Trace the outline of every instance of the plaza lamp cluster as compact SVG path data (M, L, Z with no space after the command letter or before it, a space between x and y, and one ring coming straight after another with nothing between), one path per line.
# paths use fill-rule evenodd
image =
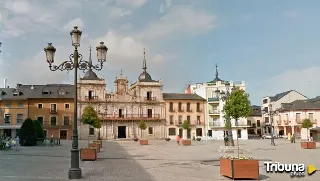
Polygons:
M56 70L65 71L63 70L69 71L74 69L74 120L72 145L71 154L71 167L69 170L68 175L69 179L77 179L81 178L82 172L79 166L79 152L78 143L77 114L77 83L78 69L83 71L88 70L102 70L103 65L106 61L106 57L108 49L104 44L104 42L100 42L100 44L96 47L97 53L97 58L99 63L97 65L93 65L91 59L88 61L83 60L82 55L78 51L78 47L80 47L80 41L82 33L75 25L74 28L70 33L72 42L72 46L74 47L74 52L69 56L69 60L63 62L59 65L54 65L54 60L56 49L52 45L52 43L48 43L48 46L44 49L46 56L46 60L48 63L51 71L58 71Z

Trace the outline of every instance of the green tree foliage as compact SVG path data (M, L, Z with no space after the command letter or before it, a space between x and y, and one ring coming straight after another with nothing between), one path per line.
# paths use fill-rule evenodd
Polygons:
M185 120L182 125L183 129L189 130L188 129L190 128L190 124L188 120Z
M82 115L82 120L84 124L87 124L95 128L101 128L101 125L99 117L97 113L94 108L90 105L85 107Z
M312 126L313 128L313 124L310 119L304 119L302 122L301 127L307 129L307 138L309 138L309 130Z
M144 130L148 127L147 126L144 120L141 120L139 124L139 128L141 129L141 138L142 136L142 130Z
M44 133L43 128L41 124L38 120L35 120L33 121L35 132L36 130L37 140L42 141L43 141L45 136Z
M37 133L34 124L33 120L29 118L27 118L22 125L20 131L20 145L25 146L35 146L37 143Z

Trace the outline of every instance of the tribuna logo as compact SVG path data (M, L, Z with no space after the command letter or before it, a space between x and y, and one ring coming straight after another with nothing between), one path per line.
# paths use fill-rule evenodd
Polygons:
M273 162L275 163L269 162L264 162L264 165L266 165L266 172L269 173L285 173L283 172L290 174L291 177L301 177L305 176L305 172L306 168L304 164L282 164L278 162Z

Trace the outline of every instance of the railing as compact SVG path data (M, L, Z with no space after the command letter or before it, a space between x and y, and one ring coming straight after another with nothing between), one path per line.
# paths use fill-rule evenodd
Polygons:
M302 121L301 118L296 118L296 122L297 124L301 124Z
M212 121L214 122L210 122L209 125L212 127L221 127L221 126L220 122L216 121Z
M50 114L57 114L57 109L50 109Z
M144 100L147 101L156 101L157 100L156 97L144 97Z
M171 126L172 125L174 124L174 121L171 121L169 122Z
M159 119L161 117L160 114L99 114L100 118L107 120L120 119L156 119L154 118Z
M85 96L85 101L98 101L98 96Z
M178 112L184 112L184 109L180 108L178 108Z
M284 124L287 125L289 124L289 120L283 120Z
M195 110L198 112L202 112L202 109L198 108L200 109Z
M192 109L190 108L188 109L187 107L187 112L192 112Z
M209 114L220 114L220 111L218 110L209 110Z
M199 120L195 120L190 124L193 125L202 125L202 122Z
M219 98L212 97L214 98L208 98L208 102L218 102L219 100Z
M169 109L169 112L175 112L175 110L173 109Z

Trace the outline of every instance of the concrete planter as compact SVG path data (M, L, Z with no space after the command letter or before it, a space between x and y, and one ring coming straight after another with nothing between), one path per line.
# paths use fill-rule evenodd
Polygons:
M94 140L93 143L99 143L100 144L100 148L102 148L102 140Z
M301 148L308 149L316 149L316 142L301 142Z
M257 160L234 160L223 158L221 158L220 161L220 174L224 176L228 177L232 179L259 179L259 161Z
M80 157L81 161L95 161L97 158L97 154L96 149L92 148L83 148L81 149L80 150Z
M186 139L182 139L181 141L181 145L186 146L190 146L191 144L191 140Z
M97 151L98 154L100 151L100 144L98 143L90 143L89 146L91 148L95 148Z
M140 138L140 145L148 145L148 140L141 140Z

